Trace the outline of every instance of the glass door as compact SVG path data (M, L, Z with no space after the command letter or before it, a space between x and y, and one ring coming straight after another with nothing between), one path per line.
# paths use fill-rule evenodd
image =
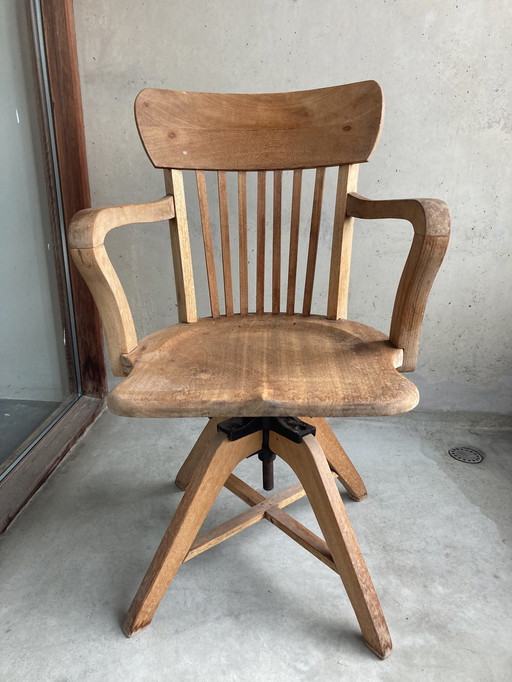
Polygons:
M0 192L2 248L0 252L0 346L2 350L0 365L0 481L9 474L37 442L79 397L80 385L76 362L76 348L65 247L58 175L50 110L39 7L35 1L31 6L18 0L4 0L0 5L0 79L2 95L0 103Z

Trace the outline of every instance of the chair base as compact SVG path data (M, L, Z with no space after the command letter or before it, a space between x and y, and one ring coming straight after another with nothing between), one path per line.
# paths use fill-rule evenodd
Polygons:
M325 420L320 418L307 418L308 423L315 427L317 436L307 435L299 442L293 442L279 433L269 432L268 446L295 471L300 483L266 498L231 472L239 462L258 451L261 445L262 431L257 431L237 440L231 441L216 429L222 418L211 418L178 473L176 483L185 493L152 561L128 612L123 629L129 638L149 625L160 602L182 563L213 547L263 519L268 520L340 575L358 620L365 643L381 659L391 654L392 646L390 636L376 593L335 483L337 477L353 500L361 500L367 495L364 483ZM208 531L198 535L200 528L219 492L223 486L247 503L250 509ZM321 539L282 509L304 495L308 497L325 539Z

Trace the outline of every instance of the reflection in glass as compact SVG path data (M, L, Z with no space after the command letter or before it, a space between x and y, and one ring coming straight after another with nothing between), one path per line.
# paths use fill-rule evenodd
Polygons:
M5 468L70 401L76 393L72 356L61 311L54 239L52 235L51 202L46 180L48 154L41 133L38 82L34 74L32 50L33 41L26 4L17 0L4 0L0 5L0 139L0 195L2 248L0 252L0 346L2 350L0 368L0 475Z

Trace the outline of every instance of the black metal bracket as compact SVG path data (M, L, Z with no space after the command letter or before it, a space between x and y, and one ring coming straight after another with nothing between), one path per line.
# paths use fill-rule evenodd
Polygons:
M235 417L217 424L217 430L226 434L229 441L235 441L257 432L262 431L262 448L250 456L257 455L262 462L263 474L263 490L272 490L274 486L273 465L276 455L269 447L269 435L270 430L296 443L300 443L306 435L316 435L315 427L295 417Z

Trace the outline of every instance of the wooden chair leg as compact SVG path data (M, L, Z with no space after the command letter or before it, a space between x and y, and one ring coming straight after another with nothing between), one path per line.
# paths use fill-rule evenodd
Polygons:
M204 453L209 447L213 438L217 432L217 424L225 418L211 417L207 423L186 459L182 465L175 479L176 485L184 490L187 486L195 469L200 461Z
M300 444L294 443L274 433L270 433L270 446L295 472L305 490L323 534L357 617L365 642L372 651L383 659L391 653L392 643L381 607L363 557L322 449L313 436L306 436Z
M354 500L359 501L367 497L367 491L364 483L358 472L341 445L327 422L324 418L308 418L306 417L302 419L316 427L316 438L324 452L326 458L331 468L338 476L340 481L345 488L350 497Z
M215 432L202 451L188 484L184 495L149 567L128 612L123 629L128 638L149 625L160 602L182 563L219 492L228 477L240 461L257 450L261 444L261 434L257 433L235 442L230 442L224 434Z

